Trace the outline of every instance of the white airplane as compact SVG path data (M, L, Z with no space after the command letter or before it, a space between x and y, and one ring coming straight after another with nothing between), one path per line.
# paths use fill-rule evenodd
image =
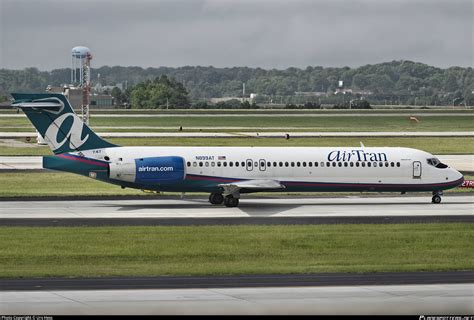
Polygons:
M443 190L460 186L464 180L462 174L442 163L435 156L423 151L407 148L334 147L329 148L307 147L123 147L112 144L98 137L74 112L65 96L61 94L42 93L38 94L12 94L15 106L22 109L56 155L43 157L43 168L76 173L126 188L161 191L188 192L208 192L210 204L237 207L241 194L259 192L340 192L353 191L398 192L402 193L418 191L432 192L432 203L440 203Z

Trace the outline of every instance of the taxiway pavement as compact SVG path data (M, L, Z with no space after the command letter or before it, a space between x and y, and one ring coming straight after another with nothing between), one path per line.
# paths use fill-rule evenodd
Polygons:
M257 314L457 314L474 314L474 284L461 284L411 285L320 287L237 288L177 289L119 290L82 290L60 291L0 291L0 314L7 314L163 314L234 314L238 315Z
M349 196L333 198L243 198L238 208L229 208L222 206L214 206L208 203L205 198L175 199L170 198L149 200L103 200L49 201L0 201L0 225L26 225L30 226L69 225L199 225L246 224L311 224L334 223L409 223L432 222L474 222L474 195L456 195L444 196L442 204L432 204L430 196L422 197L408 196L388 197L363 197Z

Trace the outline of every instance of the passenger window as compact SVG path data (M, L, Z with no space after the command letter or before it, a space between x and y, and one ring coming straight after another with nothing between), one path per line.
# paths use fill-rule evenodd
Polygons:
M281 162L279 162L279 167L283 167L283 163Z
M288 167L289 165L289 163L287 162L285 162L285 167Z
M233 167L233 162L231 162L233 161L229 162L229 166L232 167Z
M217 166L220 167L221 167L221 162L217 162Z
M387 162L385 162L385 167L389 167L389 163Z
M203 162L199 162L199 167L202 167L203 166Z
M391 167L394 167L395 166L394 162L389 163L391 164Z
M273 167L277 167L277 162L273 162Z
M227 167L227 162L223 162L223 166L226 167Z
M297 162L297 167L300 167L301 165L301 163L299 162Z
M243 167L245 167L245 162L243 160L241 163L242 168Z
M321 162L321 167L324 167L324 162ZM316 163L315 162L315 164L316 164Z
M267 162L267 167L271 167L271 162Z
M295 165L295 163L293 162L291 162L291 167L294 167Z
M308 166L311 167L312 167L312 162L308 162Z
M346 162L344 162L344 167L348 167L348 163Z
M239 162L237 160L235 163L236 168L237 167L239 167Z
M248 160L247 165L250 169L252 167L252 163L253 162L249 161Z
M342 167L342 162L338 162L338 166L341 167Z
M368 167L371 167L371 163L369 161L367 164Z
M191 162L187 162L187 167L190 167L191 166Z
M375 161L373 164L374 167L377 167L377 163ZM383 165L384 164L380 165L382 168Z
M354 167L354 163L352 162L350 162L350 167Z
M397 167L400 167L401 166L400 162L397 162Z
M318 167L318 162L314 162L314 166L317 167ZM324 163L320 163L322 164L323 167L324 165Z
M326 162L326 166L329 167L331 166L330 162Z
M211 162L211 167L215 167L215 162Z
M193 162L193 167L196 167L197 166L197 162Z
M333 162L332 165L334 167L336 167L336 162Z
M355 163L356 167L359 167L361 165L359 164L361 163L357 162Z
M362 162L361 165L363 167L365 167L365 162Z
M208 167L209 167L209 162L205 162L205 166Z

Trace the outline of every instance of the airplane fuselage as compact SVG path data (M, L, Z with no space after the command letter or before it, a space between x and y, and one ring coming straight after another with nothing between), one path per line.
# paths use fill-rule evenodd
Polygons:
M67 171L76 162L91 161L91 167L77 172L105 181L127 187L160 191L191 192L195 191L218 192L221 184L245 180L274 180L280 182L285 188L271 191L305 192L358 191L386 191L399 192L422 191L439 191L455 187L462 183L463 177L459 172L448 167L440 168L428 163L428 159L434 159L433 155L419 150L407 148L380 148L354 147L350 148L284 147L111 147L113 148L96 149L45 158L45 168ZM163 157L172 157L169 162L152 161ZM61 158L62 165L50 158ZM243 189L242 193L254 191ZM94 162L100 167L94 168Z

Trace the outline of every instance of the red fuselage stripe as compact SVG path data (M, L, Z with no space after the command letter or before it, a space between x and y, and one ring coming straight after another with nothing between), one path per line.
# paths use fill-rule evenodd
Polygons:
M78 157L73 155L65 154L60 154L62 155L58 155L58 157L74 161L76 161L93 165L95 165L103 167L108 167L108 163L98 161L86 158Z

